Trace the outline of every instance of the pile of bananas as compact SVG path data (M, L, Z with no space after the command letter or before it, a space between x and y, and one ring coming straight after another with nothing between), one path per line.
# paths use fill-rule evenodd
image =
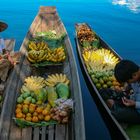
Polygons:
M52 51L48 52L48 54L46 56L46 61L57 62L63 62L64 61L66 57L65 52L63 46L61 46L61 47L53 49Z
M88 48L84 49L82 55L86 64L88 70L99 71L109 71L113 69L114 69L114 68L116 64L117 62L118 64L119 59L115 56L114 55L110 50L104 49L103 48L101 49L96 50L90 49L86 49Z
M55 85L59 83L63 83L67 85L68 85L70 81L69 80L65 74L60 73L60 74L57 73L55 74L48 75L48 77L45 81L45 84L48 86L54 87Z
M40 42L30 41L28 48L31 50L37 50L35 51L44 50L49 50L48 44L42 41L43 42Z
M27 56L28 60L32 63L42 62L43 61L58 62L62 62L64 61L66 57L65 52L63 46L57 47L59 48L51 49L49 48L46 42L38 42L38 43L34 41L31 41L29 44L28 48L29 48L28 54Z
M45 87L45 82L44 78L43 78L39 76L29 76L31 77L27 77L25 80L25 82L21 89L21 92L23 90L24 91L28 89L30 91L35 91L44 87Z

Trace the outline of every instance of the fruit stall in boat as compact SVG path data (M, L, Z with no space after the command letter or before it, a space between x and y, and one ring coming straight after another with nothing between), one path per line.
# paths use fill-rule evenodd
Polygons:
M85 23L78 23L75 25L76 31L76 37L75 39L77 47L77 52L80 64L81 69L85 79L85 81L92 97L95 102L98 109L110 133L112 139L117 140L115 139L128 140L136 140L140 139L139 134L140 125L128 124L123 124L117 121L115 117L112 114L110 110L103 99L100 93L99 92L100 89L105 89L107 88L115 90L118 89L123 89L123 85L117 82L117 81L114 76L114 68L117 62L118 63L122 58L108 45L97 35L95 31L93 31L89 25Z
M49 7L41 6L38 13L30 27L28 32L24 39L20 49L21 57L19 63L14 68L10 76L5 89L5 99L4 101L0 119L0 139L5 140L16 140L20 139L25 140L79 140L85 140L85 131L83 110L82 97L79 79L75 60L74 55L70 41L68 35L64 26L56 10L56 7Z

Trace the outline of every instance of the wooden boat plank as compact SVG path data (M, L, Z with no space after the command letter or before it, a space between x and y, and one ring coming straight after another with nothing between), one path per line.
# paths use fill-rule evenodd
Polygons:
M47 128L44 126L43 125L41 132L41 140L46 140L46 136Z
M22 131L22 140L32 140L32 128L30 127L26 128L23 128Z
M10 130L9 134L10 133L9 135L9 139L7 140L21 140L22 134L22 129L17 128L17 126L15 126L15 122L12 120L11 124L9 125L11 125Z
M40 131L39 127L35 127L37 128L34 128L33 135L33 140L39 140L39 135Z
M3 105L3 108L1 114L0 123L1 121L0 130L0 134L1 132L0 138L4 140L8 140L9 131L10 127L11 118L12 118L13 101L15 100L16 84L18 81L18 77L16 73L16 71L15 69L9 77L9 78L8 82L9 80L7 87L5 91L7 94L10 90L10 97L8 93L7 95L6 93L5 98ZM17 65L16 67L18 67ZM16 82L13 82L14 81Z
M65 140L65 133L66 135L65 130L65 125L56 125L55 139L56 140Z
M50 140L54 140L54 134L55 130L54 129L54 125L50 125L49 127L48 125L48 139Z

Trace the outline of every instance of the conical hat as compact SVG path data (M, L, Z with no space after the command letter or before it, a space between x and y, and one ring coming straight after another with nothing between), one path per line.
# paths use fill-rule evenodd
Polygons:
M0 22L0 32L4 31L8 26L7 24L1 21Z

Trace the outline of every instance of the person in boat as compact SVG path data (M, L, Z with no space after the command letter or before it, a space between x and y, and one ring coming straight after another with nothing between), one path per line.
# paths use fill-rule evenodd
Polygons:
M127 84L126 88L122 91L115 91L110 89L102 90L100 91L103 98L106 102L112 113L117 120L121 122L136 123L140 123L140 67L135 63L129 60L121 60L121 61L117 63L115 67L114 72L115 77L119 83L123 83Z

